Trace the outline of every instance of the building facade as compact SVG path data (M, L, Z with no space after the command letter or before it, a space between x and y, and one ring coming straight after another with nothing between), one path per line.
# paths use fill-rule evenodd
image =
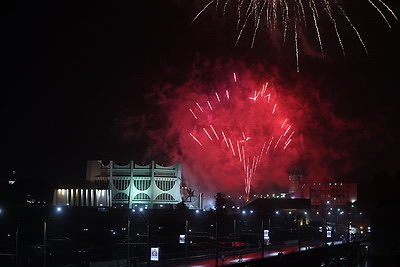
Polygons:
M315 182L308 184L308 188L311 200L312 210L322 211L324 207L329 206L338 207L345 206L349 203L353 203L357 201L357 183L339 182L327 182L321 183Z
M89 188L59 188L54 190L53 201L53 206L71 206L94 207L108 207L112 206L111 192L109 189Z
M290 185L290 193L293 198L307 198L311 200L311 207L312 211L321 212L328 206L340 207L357 201L357 183L353 183L337 181L325 182L320 182L312 181L305 179L302 174L289 175Z
M182 165L177 162L170 166L164 166L156 164L153 160L149 165L139 165L131 161L125 164L118 164L112 161L105 164L101 161L96 160L88 161L86 179L92 184L100 188L109 189L111 193L111 205L115 207L123 207L132 208L139 207L152 209L157 208L171 207L183 201L181 189L182 185Z

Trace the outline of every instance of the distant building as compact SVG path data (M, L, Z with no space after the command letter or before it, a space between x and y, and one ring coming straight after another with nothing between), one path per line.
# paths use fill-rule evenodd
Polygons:
M344 206L349 203L354 203L357 199L357 183L352 183L339 181L323 182L310 181L310 180L304 178L302 174L293 174L289 176L290 184L290 193L293 198L307 198L311 200L311 207L312 211L316 211L321 212L326 205L333 206Z
M113 161L105 163L99 160L89 160L87 164L86 180L90 186L86 188L59 188L55 190L53 204L58 205L81 206L96 206L136 208L172 208L183 200L182 193L182 165L177 162L170 166L157 165L154 161L147 165L139 165L131 161L124 164L118 164Z
M344 206L350 203L354 203L357 199L357 183L337 182L329 182L321 183L315 182L313 183L308 183L307 186L310 195L312 210L318 211L322 211L323 207L327 206L327 205L335 207L336 206Z
M72 206L95 207L108 207L112 206L111 192L109 189L87 188L81 188L83 187L76 188L66 187L64 188L58 188L54 190L53 203L54 206Z
M98 161L91 161L90 171L87 172L87 179L98 184L108 180L112 196L112 206L124 206L130 208L141 206L147 208L161 208L175 205L182 201L181 186L182 181L181 174L182 165L177 162L170 166L164 166L156 164L153 160L149 165L140 165L136 164L132 161L124 165L119 165L112 161L105 165Z

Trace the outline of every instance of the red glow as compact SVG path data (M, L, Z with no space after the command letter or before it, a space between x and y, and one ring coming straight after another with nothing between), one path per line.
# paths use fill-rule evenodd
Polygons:
M243 67L234 66L236 73L240 73L235 81L229 67L217 65L212 67L208 66L203 70L196 69L195 76L181 86L173 88L166 86L166 95L172 96L166 102L164 96L159 98L164 102L159 102L166 111L167 127L158 132L148 133L152 138L153 149L149 151L149 159L154 159L153 155L163 153L172 161L182 162L185 183L200 192L214 194L221 191L227 194L240 195L253 193L264 193L276 190L289 190L289 170L294 165L303 165L308 178L321 181L329 177L337 177L350 171L353 163L348 160L350 155L348 148L356 144L360 136L348 134L356 129L358 133L364 135L361 125L338 118L332 111L331 103L321 100L319 93L307 83L290 86L285 85L275 76L259 70L253 72Z
M204 96L208 99L203 102L194 102L193 105L198 107L203 113L194 118L197 120L191 122L192 127L188 130L191 136L196 135L197 139L193 138L195 142L202 144L207 149L198 153L204 153L203 157L216 157L219 159L223 159L222 164L232 166L232 170L236 170L236 183L243 185L245 195L248 199L251 190L251 186L256 175L258 166L267 166L269 161L268 157L274 157L276 153L282 153L292 141L285 137L292 125L284 126L290 121L282 110L277 110L278 94L273 87L267 88L267 84L261 85L259 90L250 90L244 81L240 86L232 86L231 93L225 89L225 99L219 99L218 92L215 92L216 100L211 96ZM274 153L267 154L272 141L277 140L274 145ZM205 103L211 108L206 111L200 107ZM266 143L270 140L268 150L264 151ZM235 74L234 74L234 83L239 83ZM214 133L216 140L211 137L210 130ZM219 140L218 135L223 135L223 140ZM215 127L220 130L216 132ZM241 172L239 168L243 168Z

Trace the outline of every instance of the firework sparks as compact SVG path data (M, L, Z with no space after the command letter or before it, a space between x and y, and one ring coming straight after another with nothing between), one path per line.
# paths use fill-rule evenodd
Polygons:
M199 103L196 103L197 106L201 112L204 112L202 108Z
M219 138L217 134L217 133L212 125L210 125L210 127L212 130L217 140L219 140Z
M198 118L195 114L192 109L189 109L189 110L195 119L197 120Z
M299 62L299 51L301 43L299 39L299 29L309 29L310 33L315 34L316 38L322 58L325 58L324 41L322 38L323 33L333 30L343 55L345 56L345 49L337 22L341 16L346 19L347 25L341 25L343 29L349 28L354 31L367 54L367 49L361 35L353 23L345 10L338 1L334 0L239 0L235 5L229 0L225 0L223 7L224 15L229 5L233 4L232 9L237 12L237 23L236 27L238 31L235 44L237 45L241 39L246 28L251 24L254 29L251 41L251 46L253 48L260 25L265 25L270 32L281 32L283 43L288 40L288 33L293 32L293 39L297 70L298 73L300 69ZM381 0L365 0L365 2L377 12L382 18L389 28L391 28L390 17L398 21L398 18L390 7ZM214 3L217 10L219 1L211 0L204 7L195 17L193 21L197 20L202 13ZM328 19L330 26L322 25L322 20L324 16ZM234 72L234 77L235 83L237 78ZM253 21L253 23L248 22Z
M151 152L163 155L170 160L182 162L186 178L185 183L197 188L206 194L215 195L215 192L225 192L235 197L247 198L256 193L266 193L277 188L281 190L289 190L288 172L293 165L302 165L310 176L322 181L327 177L348 173L363 162L349 163L348 159L354 155L347 149L371 137L364 123L351 120L344 120L334 114L331 102L322 101L318 90L307 83L288 88L286 82L278 83L283 78L256 68L257 72L247 66L234 62L226 64L216 63L210 66L207 62L202 68L196 68L190 79L182 85L175 87L166 86L164 94L174 96L167 101L160 97L159 104L165 107L168 127L149 132L152 146ZM235 83L232 73L239 74ZM354 128L362 135L354 135ZM262 79L270 81L270 83L260 82ZM277 109L272 114L274 105ZM225 95L228 89L229 98ZM212 111L207 102L211 103Z
M190 132L190 136L201 146L203 146L201 142L191 133Z
M251 189L251 185L256 174L257 168L260 164L266 164L269 157L286 149L292 141L293 130L289 136L288 133L292 127L288 118L283 115L277 108L276 98L273 91L270 88L267 95L267 83L259 90L248 90L237 88L230 93L228 90L224 90L225 97L220 99L218 93L215 93L216 98L210 98L202 102L196 102L195 105L202 112L195 117L192 109L189 109L195 119L195 123L190 135L194 141L201 146L208 147L207 151L217 149L242 165L244 178L244 192L248 200ZM211 109L200 109L207 104ZM235 73L234 78L234 83L238 81ZM254 104L248 105L249 100Z

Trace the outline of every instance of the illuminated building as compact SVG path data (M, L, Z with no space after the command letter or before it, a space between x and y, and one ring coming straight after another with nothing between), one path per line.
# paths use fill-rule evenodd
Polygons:
M147 165L139 165L131 161L123 164L112 161L105 163L100 160L88 160L87 165L86 177L87 185L84 187L70 187L58 188L54 190L53 206L75 206L98 207L123 207L132 209L137 208L151 209L168 208L174 208L176 204L184 201L185 205L190 209L203 209L203 194L194 195L194 191L186 187L182 186L182 164L177 162L170 166L157 165L154 161Z
M131 161L125 164L118 164L112 161L105 164L100 161L93 160L87 162L87 172L86 179L97 187L108 188L111 192L111 198L112 206L135 208L133 207L154 208L172 207L172 206L182 202L181 186L182 182L181 173L182 165L177 162L170 166L164 166L156 164L153 160L149 165L139 165Z
M73 206L96 207L102 207L100 206L108 207L112 205L111 196L111 191L107 189L89 188L59 188L54 190L53 203L54 206Z
M318 183L316 182L307 184L310 196L311 201L312 209L318 211L324 209L322 208L328 205L331 206L344 206L349 203L354 203L357 199L357 183L337 182L330 182Z
M344 206L349 203L354 203L357 199L357 183L341 182L337 181L327 182L316 182L304 179L303 175L299 174L289 175L290 185L290 192L293 198L307 198L311 199L311 205L312 211L321 211L327 206Z

